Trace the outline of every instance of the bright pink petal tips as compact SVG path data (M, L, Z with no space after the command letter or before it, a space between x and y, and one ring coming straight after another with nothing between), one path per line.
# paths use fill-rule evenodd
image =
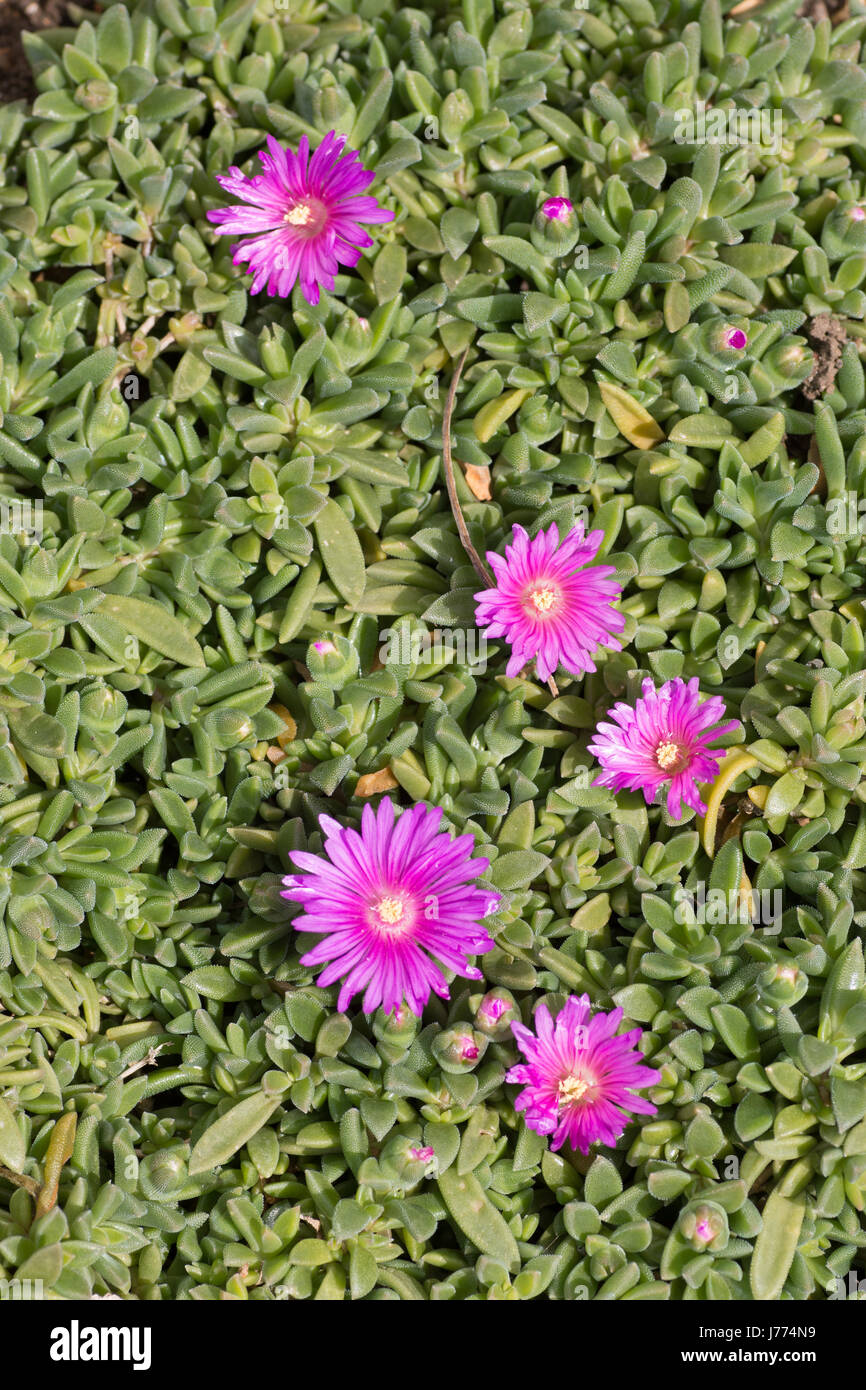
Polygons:
M567 221L573 209L573 203L566 197L550 197L542 204L541 211L548 219L559 221Z
M603 770L593 784L619 790L642 790L648 805L664 782L670 782L666 807L672 817L682 816L682 803L699 813L707 811L698 791L698 784L714 780L725 751L710 748L711 743L736 728L736 722L718 723L726 711L723 701L717 696L700 703L698 678L694 677L687 683L678 677L656 689L652 680L643 681L642 694L632 706L620 701L608 712L614 723L601 722L588 749L599 761Z
M322 815L319 823L326 836L323 856L297 852L290 857L303 874L285 876L282 896L303 904L304 912L292 922L297 931L318 934L322 939L300 960L303 965L325 965L316 983L323 987L342 981L337 1008L344 1012L354 995L364 991L362 1010L370 1015L380 1008L392 1015L404 1004L419 1018L431 992L448 998L448 986L439 966L476 980L481 973L466 958L488 952L495 944L480 922L499 903L499 894L472 883L489 865L485 858L471 858L472 836L454 838L439 830L442 812L419 804L402 812L395 823L393 803L384 798L375 813L370 805L364 808L360 833Z
M428 1163L435 1158L435 1152L433 1148L429 1146L423 1146L419 1147L410 1147L408 1151L410 1158L415 1161Z
M504 638L512 648L506 675L515 677L534 658L539 679L547 680L560 665L573 674L596 671L593 655L601 646L619 651L621 644L616 636L625 626L625 617L613 607L622 589L613 578L615 567L592 563L605 534L599 529L586 535L581 521L560 541L555 523L531 540L522 526L513 526L513 543L505 547L505 557L489 552L487 557L494 570L495 587L476 593L476 622L488 638Z
M321 288L331 292L340 265L356 266L362 250L374 244L360 224L383 223L393 220L395 214L383 208L375 197L363 194L374 175L363 167L356 151L343 151L345 139L330 131L310 158L307 138L301 138L297 155L268 136L268 149L259 153L264 173L247 178L236 166L216 178L225 190L242 201L207 213L209 220L219 225L219 235L239 235L243 238L234 249L234 264L246 263L253 278L251 292L287 298L297 282L309 304L318 304Z
M527 1062L511 1068L504 1079L524 1085L515 1102L515 1109L524 1112L527 1126L541 1135L552 1135L551 1149L556 1150L566 1142L586 1155L592 1142L615 1146L631 1114L656 1114L656 1107L634 1092L658 1083L661 1073L646 1065L637 1045L642 1030L638 1028L614 1037L623 1015L621 1009L592 1015L589 996L571 996L554 1023L544 1003L536 1011L537 1035L521 1024L512 1024L512 1031Z

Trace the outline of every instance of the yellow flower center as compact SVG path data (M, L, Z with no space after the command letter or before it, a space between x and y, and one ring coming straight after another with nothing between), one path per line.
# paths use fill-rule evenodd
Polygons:
M560 1105L574 1103L582 1099L591 1086L591 1082L575 1074L570 1074L560 1081L558 1088L558 1098Z
M549 585L544 585L533 590L530 595L530 601L538 614L543 617L550 613L557 601L558 595L556 589Z
M295 227L304 227L309 226L314 219L315 214L309 204L301 202L297 204L288 211L286 213L284 217L285 222Z
M405 915L404 903L397 897L385 897L377 904L375 911L382 924L388 926L396 926L403 923Z
M681 755L679 747L676 743L668 741L659 744L655 754L657 763L660 769L667 771L673 768L675 764L679 761Z

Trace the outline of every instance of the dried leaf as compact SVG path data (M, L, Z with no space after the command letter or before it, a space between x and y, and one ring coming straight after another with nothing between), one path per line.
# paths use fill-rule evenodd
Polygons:
M394 790L400 785L390 769L386 767L373 773L364 774L359 777L353 794L357 797L369 797L384 792Z

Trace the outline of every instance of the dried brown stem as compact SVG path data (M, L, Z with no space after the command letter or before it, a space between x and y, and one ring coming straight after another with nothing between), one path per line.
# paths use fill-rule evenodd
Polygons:
M461 542L476 571L485 584L490 587L495 586L495 577L476 549L471 539L457 494L451 439L451 423L457 390L470 345L464 349L452 378L447 397L442 426L443 464L450 506L454 516ZM559 692L554 680L551 676L546 683L553 697L557 697Z
M465 348L452 378L448 393L442 424L443 464L450 506L454 516L461 542L475 569L479 576L487 586L491 587L496 583L493 574L476 549L471 539L457 494L451 439L451 423L457 390L470 345Z
M3 1178L15 1185L24 1188L34 1197L38 1196L40 1189L40 1184L28 1176L16 1173L3 1165L0 1165L0 1178Z

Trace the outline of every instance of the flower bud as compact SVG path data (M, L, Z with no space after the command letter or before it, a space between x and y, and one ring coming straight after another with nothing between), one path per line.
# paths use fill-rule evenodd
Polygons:
M533 246L549 258L557 258L567 255L577 244L581 232L576 212L568 198L552 197L546 200L536 212L530 227L530 239Z
M810 375L814 362L814 353L801 339L789 337L771 347L762 359L762 366L770 373L775 375L783 380L786 388L802 383Z
M402 1182L409 1184L420 1182L423 1178L435 1172L436 1164L435 1152L432 1146L426 1145L420 1137L409 1138L404 1134L397 1134L388 1138L383 1147L380 1156L380 1164L395 1171Z
M679 1231L696 1251L716 1251L728 1244L729 1232L727 1216L724 1210L714 1203L703 1203L696 1206L690 1206L679 1217Z
M127 702L123 695L107 686L98 685L90 687L81 697L80 722L82 726L92 732L115 732L123 722L127 711Z
M824 222L821 237L821 246L831 263L837 262L855 254L862 254L866 249L866 206L859 203L841 202L829 214Z
M559 221L567 221L574 209L571 201L564 197L550 197L542 204L541 211L543 215L552 220Z
M387 1060L393 1062L402 1057L411 1045L418 1032L420 1020L414 1015L406 1004L402 1003L394 1013L390 1015L379 1009L373 1017L371 1023L372 1031L381 1045L380 1050Z
M773 1008L791 1007L803 997L808 988L808 978L795 964L776 963L765 968L757 978L757 986L761 1002Z
M434 1038L432 1044L432 1051L443 1071L450 1074L461 1074L473 1069L487 1047L487 1040L482 1033L475 1032L469 1024L460 1024L442 1031Z
M435 1155L434 1149L430 1146L422 1146L420 1147L410 1147L408 1152L412 1161L428 1163L434 1159Z
M138 1169L138 1184L143 1195L149 1200L163 1201L180 1191L187 1181L188 1175L183 1150L176 1148L171 1149L165 1148L143 1158Z
M700 356L712 365L723 370L744 366L748 359L749 345L748 325L746 319L736 322L724 319L712 318L700 325L698 336Z
M86 428L86 436L88 446L94 453L105 444L121 437L127 432L129 419L129 407L121 397L119 390L115 388L108 396L97 402L90 414Z
M341 688L356 675L359 667L359 657L356 649L347 639L338 636L333 638L320 638L310 644L307 651L306 663L313 681L336 690Z
M497 987L481 997L476 996L470 1001L475 1011L475 1026L493 1040L498 1041L511 1037L511 1023L520 1018L519 1010L512 994L504 988Z
M371 339L370 322L363 316L356 317L351 311L347 311L342 317L332 335L332 341L341 361L351 366L361 362L368 351Z
M75 100L78 105L91 114L101 113L110 110L117 105L118 91L113 83L97 79L92 79L79 85L75 92Z
M230 708L221 708L210 712L201 723L208 737L217 749L224 751L249 742L254 739L254 726L252 717L243 711Z

